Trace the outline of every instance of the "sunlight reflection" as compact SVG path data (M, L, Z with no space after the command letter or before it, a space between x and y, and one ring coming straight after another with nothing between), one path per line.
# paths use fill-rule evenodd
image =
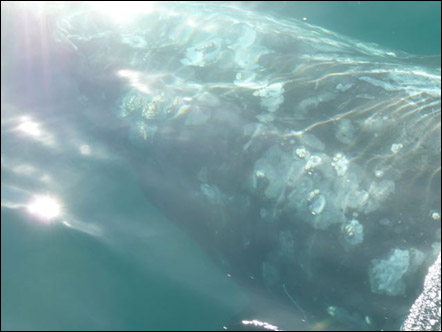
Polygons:
M50 175L46 174L45 174L41 176L40 175L39 180L42 182L48 183L52 181L52 179Z
M119 70L117 73L118 76L123 78L127 78L131 86L136 89L143 93L149 94L151 92L150 91L147 85L140 82L140 79L141 75L139 72L130 70Z
M20 175L30 176L34 174L35 174L36 170L32 165L24 164L21 164L14 166L12 169L13 172Z
M23 204L22 204L15 202L1 199L1 207L3 208L14 209L18 209L23 207Z
M47 195L39 195L35 196L27 206L27 211L38 219L46 223L50 222L56 218L60 216L62 209L61 205L57 199L51 196Z
M120 23L129 23L138 16L148 13L152 12L156 1L118 1L108 2L96 1L92 1L88 3L93 9L97 10L100 14L104 14L107 16Z
M60 224L70 229L88 234L94 236L103 236L103 231L101 227L95 223L82 221L76 218L64 209L59 198L53 195L45 194L36 195L23 188L12 186L2 186L1 208L24 210L40 223L46 225L53 225ZM26 197L33 197L26 203L23 202L26 201ZM4 199L6 195L8 198Z
M249 321L247 320L243 320L241 323L245 326L251 327L253 329L254 327L258 328L262 328L265 330L276 331L280 331L280 329L276 326L269 323L256 320Z
M61 223L62 224L68 228L94 236L102 236L103 234L102 228L97 225L80 221L73 219L68 220L62 220Z
M10 171L19 176L26 177L30 177L41 182L48 183L52 181L52 177L43 170L31 164L23 163L18 163L13 160L6 162L2 158L2 171L5 170Z
M196 27L197 25L197 24L194 20L190 19L189 20L188 18L187 23L190 27Z
M37 123L27 119L26 117L21 124L17 127L18 130L24 133L34 137L38 137L41 136L42 132L41 133L40 125Z
M44 144L50 146L54 146L54 140L53 136L44 130L42 128L41 124L35 121L28 116L22 116L18 119L19 123L14 129L18 131L26 136Z

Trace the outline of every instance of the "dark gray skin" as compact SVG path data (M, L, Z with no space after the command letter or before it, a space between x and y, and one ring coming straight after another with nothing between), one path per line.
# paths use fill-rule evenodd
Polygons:
M107 102L108 108L98 114L84 113L100 129L99 118L114 117L115 147L131 161L147 195L162 211L195 236L223 267L245 281L254 276L259 284L288 301L296 299L294 310L302 310L310 320L323 316L329 306L350 308L355 317L394 317L408 309L416 295L416 287L422 280L422 273L434 258L432 245L440 240L440 64L427 66L407 55L384 50L375 45L355 41L302 22L286 22L229 7L188 4L168 4L120 29L106 21L83 13L58 18L55 40L70 49L75 59L73 74L81 94L87 96L86 110ZM375 287L369 272L375 261L387 261L392 249L406 250L409 254L409 267L393 287L406 289L387 291ZM358 238L353 218L363 227L363 238Z

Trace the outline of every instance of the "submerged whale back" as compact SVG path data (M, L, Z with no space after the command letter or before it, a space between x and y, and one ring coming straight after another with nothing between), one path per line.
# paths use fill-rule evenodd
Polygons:
M122 25L80 11L58 20L55 40L66 44L78 54L78 88L95 86L83 94L103 94L112 106L103 116L117 115L127 127L131 142L135 144L133 162L148 195L168 213L192 230L223 264L237 266L243 276L257 275L264 286L284 296L283 289L297 289L299 301L315 312L337 313L367 329L371 323L365 315L379 315L379 302L386 308L385 316L393 316L397 309L407 309L420 271L440 247L440 122L440 66L426 66L409 55L384 49L376 45L357 41L300 21L285 21L224 5L168 2L156 4L151 11ZM325 309L324 302L334 304Z

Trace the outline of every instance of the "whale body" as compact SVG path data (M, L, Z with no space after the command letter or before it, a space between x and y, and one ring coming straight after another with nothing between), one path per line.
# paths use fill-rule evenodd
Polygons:
M99 117L114 117L123 128L127 153L148 197L163 211L192 233L224 268L245 280L254 275L263 288L288 300L296 301L295 312L303 311L309 320L324 313L336 319L342 317L363 329L373 329L383 323L368 317L393 317L408 310L416 294L414 290L422 281L422 275L440 250L440 148L440 64L425 64L425 60L346 37L301 21L277 19L224 4L207 4L170 2L156 4L128 22L117 23L90 10L72 10L56 19L54 39L76 55L74 76L80 93L89 106L106 100L108 107L99 111ZM97 122L97 115L83 114Z

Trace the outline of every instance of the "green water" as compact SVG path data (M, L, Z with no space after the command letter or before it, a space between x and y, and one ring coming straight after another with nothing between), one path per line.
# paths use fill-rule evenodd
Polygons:
M333 31L362 40L376 43L385 47L400 50L417 55L441 55L441 1L308 1L286 1L269 3L264 1L247 3L250 7L263 12L269 12L282 17L290 17L302 20L305 17L309 23L321 26Z
M2 208L1 239L1 287L2 291L1 300L2 330L123 330L172 330L205 329L218 330L246 301L241 289L217 267L194 241L177 228L146 201L129 169L119 165L100 165L89 165L87 172L83 169L74 186L68 190L73 197L69 203L78 216L87 219L105 219L104 224L117 223L109 233L98 238L58 225L49 226L36 223L20 214ZM86 200L74 197L76 193L84 193L85 188L94 193ZM115 227L123 227L122 231L116 231Z

